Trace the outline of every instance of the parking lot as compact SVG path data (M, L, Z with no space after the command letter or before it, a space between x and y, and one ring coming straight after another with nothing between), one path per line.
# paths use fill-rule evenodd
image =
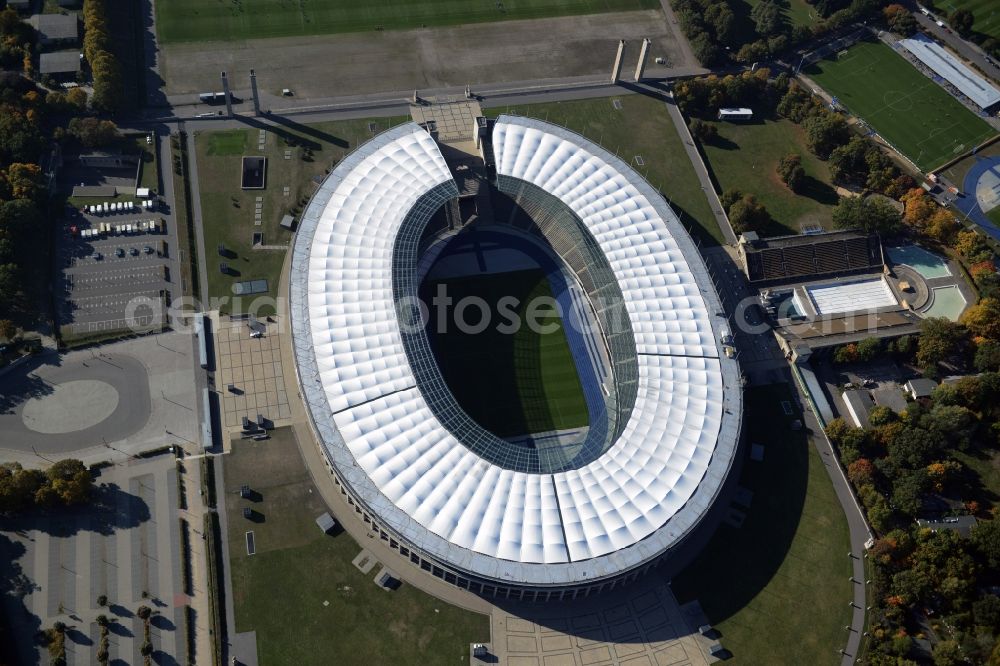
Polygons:
M61 289L60 323L64 334L79 335L137 327L142 329L155 327L164 323L166 307L175 290L172 266L176 235L155 211L141 210L118 214L90 215L73 209L68 210L59 240L58 255ZM125 231L131 225L131 234Z

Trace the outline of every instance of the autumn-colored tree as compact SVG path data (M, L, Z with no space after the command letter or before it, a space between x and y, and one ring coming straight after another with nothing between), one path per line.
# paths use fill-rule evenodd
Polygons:
M961 322L976 336L995 341L1000 340L1000 301L992 298L984 298L978 303L967 308L961 318Z
M859 486L873 483L875 476L875 468L871 461L866 458L860 458L849 465L847 470L849 479L857 486Z
M0 338L3 338L9 342L16 334L16 327L10 319L0 319Z
M44 178L40 166L36 164L12 163L1 176L6 182L11 194L12 198L37 200L41 196L44 185Z
M917 229L922 229L930 220L937 210L937 206L929 196L920 188L915 188L904 194L901 200L905 205L903 219L906 224Z
M955 237L961 226L952 214L945 209L939 207L930 217L925 226L925 231L929 236L942 243L949 244L953 242Z
M66 101L75 107L79 110L85 110L87 106L87 100L88 100L86 91L83 88L78 87L72 88L66 93Z

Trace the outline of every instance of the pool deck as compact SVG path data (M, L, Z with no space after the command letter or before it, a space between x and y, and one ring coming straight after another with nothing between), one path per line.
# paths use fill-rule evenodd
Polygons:
M934 304L934 289L944 287L956 287L968 305L977 302L977 296L960 266L956 262L918 246L938 258L947 266L950 275L927 278L914 266L894 262L885 254L890 270L886 273L852 274L771 287L774 292L791 291L797 296L796 304L803 307L802 316L779 319L773 331L787 350L798 345L819 348L856 342L868 337L895 337L919 332L921 323ZM847 283L881 279L884 277L894 296L897 304L859 309L851 312L818 313L809 290ZM903 282L908 283L909 290L900 289Z

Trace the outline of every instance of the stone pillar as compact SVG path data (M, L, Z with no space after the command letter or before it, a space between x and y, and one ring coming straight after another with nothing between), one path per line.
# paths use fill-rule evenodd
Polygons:
M619 82L622 66L625 44L625 40L620 40L618 46L617 55L615 59L611 78L611 82L613 85Z
M635 72L634 79L637 83L642 80L649 52L649 48L651 43L648 38L643 40L637 65Z
M224 95L227 111L228 118L233 118L233 114L230 91L229 87L227 74L224 70L221 74Z
M254 115L260 117L260 109L258 91L255 72L252 68L250 71L250 82L253 100L254 110Z

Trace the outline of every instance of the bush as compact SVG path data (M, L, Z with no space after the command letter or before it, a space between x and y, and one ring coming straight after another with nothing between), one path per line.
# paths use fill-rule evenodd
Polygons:
M779 162L777 169L777 173L779 177L794 193L800 189L805 177L805 172L801 165L801 156L793 153L783 156Z
M690 131L694 137L703 143L710 143L718 137L718 130L715 125L698 119L693 119L690 123Z

